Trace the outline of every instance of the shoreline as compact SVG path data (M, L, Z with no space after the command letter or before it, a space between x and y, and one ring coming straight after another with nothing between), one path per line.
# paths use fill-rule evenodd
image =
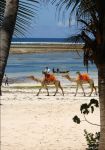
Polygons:
M19 54L34 53L41 53L56 52L66 52L75 51L77 50L82 51L83 45L84 44L80 44L66 43L29 43L31 44L27 43L29 44L25 43L23 44L21 43L12 43L10 49L10 53L13 54Z

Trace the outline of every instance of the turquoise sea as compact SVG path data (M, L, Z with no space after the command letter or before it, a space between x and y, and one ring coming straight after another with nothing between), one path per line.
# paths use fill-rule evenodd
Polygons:
M6 74L11 78L22 78L25 76L29 75L33 75L42 76L42 70L44 70L47 65L52 71L52 68L58 68L62 71L69 70L72 75L74 76L76 75L76 71L86 72L87 70L85 66L83 64L83 53L81 52L79 52L79 54L75 51L76 52L73 51L69 52L57 52L41 53L23 54L10 54L7 65L6 70ZM94 64L89 64L89 74L95 78L97 78L97 70Z

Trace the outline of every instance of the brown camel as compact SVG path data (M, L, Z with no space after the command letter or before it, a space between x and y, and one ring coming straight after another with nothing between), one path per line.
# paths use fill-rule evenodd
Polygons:
M47 91L47 96L49 96L48 85L55 85L56 90L54 94L54 96L57 94L58 90L58 88L60 88L62 92L62 93L64 97L64 92L60 82L59 80L49 81L48 81L44 79L42 79L42 80L37 78L33 76L29 76L27 77L37 82L40 82L41 84L41 86L37 94L37 97L40 93L42 88L45 88Z
M89 78L88 80L84 80L80 78L75 79L77 78L72 78L71 79L70 74L63 74L62 76L69 80L69 81L74 82L78 85L76 85L76 90L75 97L77 94L78 89L79 85L82 89L82 90L85 97L85 92L83 86L83 84L87 84L88 83L90 85L91 91L89 95L90 97L93 92L93 88L94 89L97 96L96 86L95 88L93 79ZM76 73L79 74L79 72Z

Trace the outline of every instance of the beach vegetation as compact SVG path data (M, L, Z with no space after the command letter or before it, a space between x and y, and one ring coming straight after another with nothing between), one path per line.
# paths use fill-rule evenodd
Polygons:
M85 121L90 124L93 125L100 126L100 125L93 123L88 120L87 119L85 115L87 115L90 113L93 113L96 107L97 109L99 107L99 103L98 100L94 99L91 99L89 103L88 104L86 103L81 105L80 108L81 114L83 114L84 116L84 120L81 120L76 114L73 118L73 121L78 124L79 124L84 121ZM88 148L85 149L88 150L98 150L100 137L100 132L97 132L93 134L94 133L88 133L88 132L85 128L84 133L84 135L87 142Z
M91 133L88 133L86 129L84 131L84 135L86 139L88 147L88 148L85 149L88 150L98 150L99 145L100 133L101 132L96 132L95 134Z
M98 72L98 86L99 92L100 112L100 125L101 123L100 130L100 139L99 150L105 150L105 1L101 0L52 0L52 3L56 5L59 15L61 11L62 13L63 11L63 17L65 13L69 13L69 21L71 21L71 16L74 16L78 26L79 26L80 30L80 32L76 35L74 35L69 39L75 42L80 42L82 39L82 41L84 44L83 51L84 49L84 64L87 68L88 71L88 65L90 62L95 64L97 68Z
M98 100L94 99L91 99L89 103L85 103L80 106L81 115L82 113L84 117L84 120L81 120L76 114L73 118L73 121L78 124L79 124L83 121L85 121L90 124L93 125L99 126L101 125L95 124L93 123L88 120L87 121L86 115L90 114L88 113L93 113L95 109L96 108L94 107L99 108L99 104Z

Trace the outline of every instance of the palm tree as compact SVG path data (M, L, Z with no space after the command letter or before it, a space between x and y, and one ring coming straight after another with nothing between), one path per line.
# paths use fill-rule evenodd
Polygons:
M21 33L22 34L24 34L24 30L25 32L29 24L29 22L33 16L37 6L36 5L34 6L32 2L38 3L38 1L36 0L29 0L25 1L17 0L0 0L0 15L1 13L0 22L0 96L1 94L1 90L2 80L4 75L5 69L7 62L10 48L12 37L15 28L15 34L17 35ZM16 27L15 25L16 23Z
M76 41L82 39L82 40L85 44L83 48L84 50L84 66L85 64L88 68L88 62L90 61L96 65L98 72L98 84L99 92L100 110L100 122L101 126L100 131L100 139L99 150L105 150L105 2L101 0L53 0L52 3L56 4L57 8L59 12L63 9L63 12L65 12L65 10L70 12L70 18L73 12L75 12L76 16L77 22L81 24L81 32L77 35L70 38L71 39ZM72 7L72 11L71 9Z

